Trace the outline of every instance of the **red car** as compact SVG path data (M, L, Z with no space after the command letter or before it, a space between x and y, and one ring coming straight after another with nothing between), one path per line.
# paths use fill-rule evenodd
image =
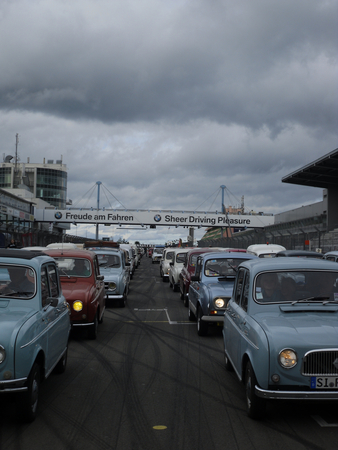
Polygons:
M102 322L105 309L105 290L103 281L104 277L100 274L97 255L91 251L85 250L68 249L64 250L60 249L53 249L43 251L52 257L56 260L63 294L70 308L70 316L72 327L87 327L90 340L97 338L98 324Z
M246 252L246 249L228 248L204 247L202 248L195 248L190 250L187 254L186 261L181 272L179 276L180 294L181 298L184 302L184 306L188 307L189 285L190 287L191 276L193 276L195 272L195 266L198 256L203 253L224 251L227 252Z

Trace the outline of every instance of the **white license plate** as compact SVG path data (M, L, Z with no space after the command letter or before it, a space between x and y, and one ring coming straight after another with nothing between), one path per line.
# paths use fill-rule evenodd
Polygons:
M311 377L311 389L338 389L338 377Z

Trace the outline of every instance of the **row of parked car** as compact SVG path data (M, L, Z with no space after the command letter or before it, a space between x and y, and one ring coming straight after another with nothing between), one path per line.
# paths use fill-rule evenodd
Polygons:
M206 336L210 325L222 325L225 366L227 370L234 371L245 387L248 415L255 420L264 417L267 401L280 399L293 400L338 400L338 252L321 253L302 251L288 251L284 247L277 249L273 246L260 244L246 249L193 248L168 248L164 250L160 264L160 275L174 291L179 290L184 305L188 307L188 320L197 321L197 335Z
M86 328L90 339L97 339L98 324L102 323L107 301L116 302L123 308L126 304L130 281L142 255L137 248L126 245L121 246L92 241L86 244L86 249L80 249L73 244L61 244L51 245L46 248L0 249L0 394L13 394L17 402L17 410L21 419L28 422L34 420L36 415L41 381L49 376L52 372L63 373L66 369L69 334L72 327Z

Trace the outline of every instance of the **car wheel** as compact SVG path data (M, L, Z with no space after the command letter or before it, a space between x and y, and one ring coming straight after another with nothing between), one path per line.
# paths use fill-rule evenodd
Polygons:
M60 359L55 367L54 372L58 374L61 374L65 372L67 363L68 345L67 348L61 359Z
M88 331L89 339L94 340L97 338L98 326L98 315L96 314L95 313L94 322L90 327Z
M227 371L232 372L234 370L232 365L230 361L226 352L224 354L224 359L225 367Z
M40 378L40 367L38 363L34 363L27 382L28 390L23 394L17 397L17 408L20 419L25 422L32 422L36 418L40 386L41 379Z
M182 291L180 286L180 298L183 302L184 298L184 288Z
M172 284L170 278L171 277L168 278L169 284L169 288L172 288Z
M126 306L127 298L127 296L125 292L122 299L120 299L119 304L120 307L123 308Z
M173 280L172 287L173 292L176 292L177 290L177 286Z
M187 296L185 288L184 287L183 302L184 306L187 307L188 307L188 296Z
M246 366L245 373L245 385L247 408L247 412L249 417L253 419L258 420L264 416L266 407L266 400L258 397L255 393L255 386L257 382L253 369L249 361Z
M199 307L197 313L197 332L199 336L206 336L208 331L208 325L206 322L202 321L203 312L201 307Z
M191 310L189 306L188 313L188 317L189 321L196 321L196 318L194 314Z

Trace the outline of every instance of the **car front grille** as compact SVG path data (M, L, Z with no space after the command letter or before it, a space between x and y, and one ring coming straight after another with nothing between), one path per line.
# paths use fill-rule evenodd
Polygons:
M338 348L333 350L326 350L312 351L307 353L304 357L302 367L302 375L307 376L324 376L322 375L333 376L338 375Z

